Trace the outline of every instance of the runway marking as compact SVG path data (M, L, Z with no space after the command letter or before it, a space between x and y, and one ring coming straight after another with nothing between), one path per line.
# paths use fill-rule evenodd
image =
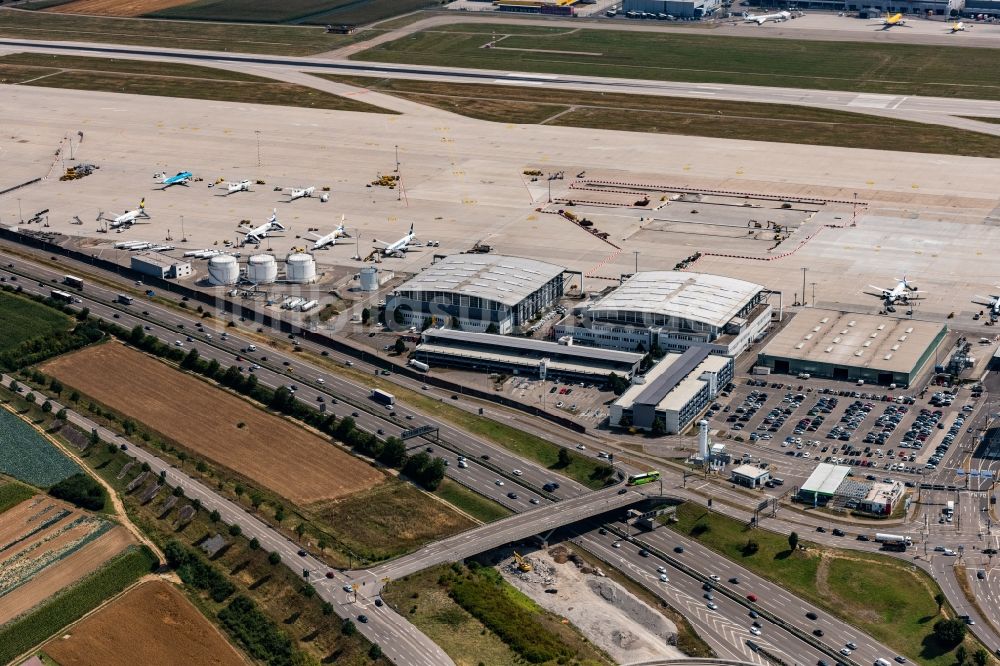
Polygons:
M512 81L500 79L495 79L493 83L508 85L529 85L538 86L543 85L546 81Z
M858 94L847 106L852 107L875 108L885 109L894 108L905 99L896 96L892 96L873 94ZM894 103L896 104L890 107Z

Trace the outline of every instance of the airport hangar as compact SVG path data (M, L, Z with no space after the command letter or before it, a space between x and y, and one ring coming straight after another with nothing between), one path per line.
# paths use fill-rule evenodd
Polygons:
M434 324L462 330L504 334L514 333L541 311L557 302L563 296L565 267L534 260L500 255L458 254L443 258L394 290L386 299L384 322L423 329L428 319Z
M747 349L750 344L763 338L770 326L772 307L766 300L768 291L761 285L723 276L676 271L637 272L595 301L575 307L573 312L556 325L556 336L569 336L578 343L626 351L650 351L656 346L666 352L682 352L692 346L706 346L711 353L735 357Z
M885 385L911 386L947 335L947 327L939 323L820 309L804 309L796 314L773 338L758 356L758 365L780 374L792 374Z

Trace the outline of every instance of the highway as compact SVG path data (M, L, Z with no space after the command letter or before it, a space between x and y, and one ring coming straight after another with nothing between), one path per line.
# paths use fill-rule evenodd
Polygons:
M543 86L550 89L608 92L715 99L748 102L789 104L841 110L974 128L981 132L1000 134L1000 126L972 121L961 121L950 116L985 116L1000 117L1000 102L996 101L904 95L892 95L730 84L707 84L665 81L649 81L606 77L550 74L524 74L510 71L381 63L301 57L244 55L222 52L71 42L0 39L0 46L33 52L141 59L154 59L160 62L183 62L223 68L253 68L254 73L265 75L269 73L322 72L466 83Z

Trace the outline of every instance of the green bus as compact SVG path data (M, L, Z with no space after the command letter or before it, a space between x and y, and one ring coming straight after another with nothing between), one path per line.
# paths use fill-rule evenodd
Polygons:
M627 486L632 486L641 485L658 481L660 478L660 471L653 471L645 473L628 476Z

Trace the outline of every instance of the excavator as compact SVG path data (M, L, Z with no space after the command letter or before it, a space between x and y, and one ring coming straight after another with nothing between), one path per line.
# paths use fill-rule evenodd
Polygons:
M522 572L531 572L533 568L531 564L524 558L515 551L514 552L514 557L517 564L518 570Z

